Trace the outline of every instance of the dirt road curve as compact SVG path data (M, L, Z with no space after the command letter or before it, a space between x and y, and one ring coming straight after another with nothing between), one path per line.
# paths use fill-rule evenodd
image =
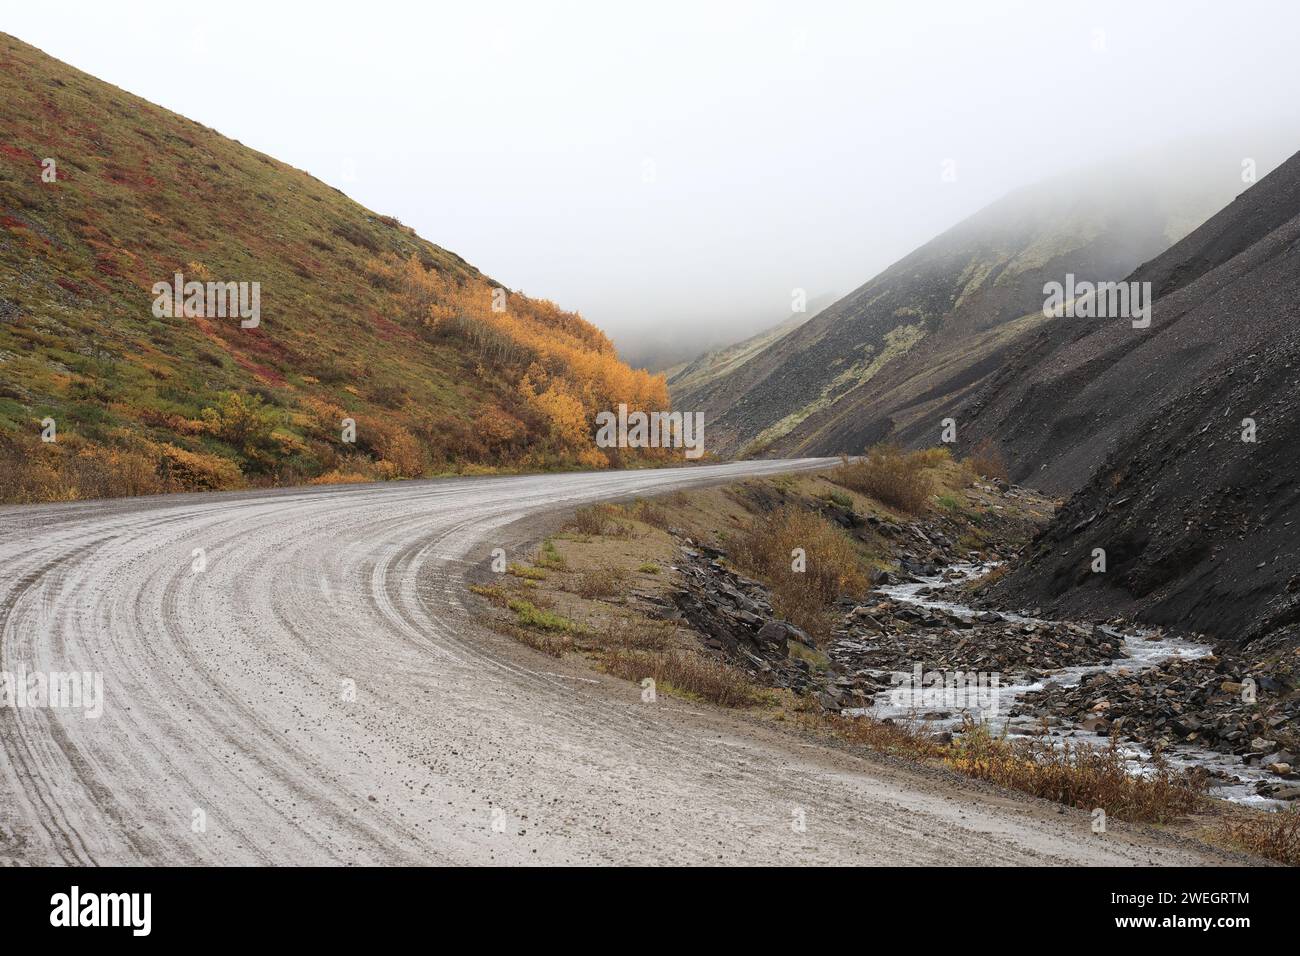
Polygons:
M541 656L467 622L461 575L509 538L506 527L530 515L601 498L804 467L817 462L764 462L681 470L451 480L0 509L0 672L102 671L105 701L98 720L72 709L0 707L0 863L325 864L400 863L1179 863L1216 861L1143 833L1090 834L1086 816L1030 801L994 797L934 777L825 749L722 712L670 700L644 705L635 686ZM192 569L201 547L207 570Z

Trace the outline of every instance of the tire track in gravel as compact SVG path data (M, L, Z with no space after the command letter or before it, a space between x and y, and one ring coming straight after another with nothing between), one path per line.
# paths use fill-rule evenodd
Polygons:
M102 671L106 697L101 719L57 709L0 711L0 786L14 797L0 804L0 862L33 863L792 863L1187 863L1219 859L1148 832L1116 827L1103 840L1091 834L1087 817L818 745L725 712L666 699L648 708L634 686L537 653L474 625L464 602L465 573L499 546L520 544L528 519L585 502L827 465L824 461L746 463L650 471L446 480L202 495L0 509L0 664L5 670ZM205 548L208 569L191 573L191 550ZM791 828L792 808L805 811L807 832ZM190 826L196 808L207 814L205 830Z

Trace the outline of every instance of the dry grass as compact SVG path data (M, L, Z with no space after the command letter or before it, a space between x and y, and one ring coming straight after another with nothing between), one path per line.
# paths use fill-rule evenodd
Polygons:
M1204 778L1194 773L1176 772L1157 759L1153 773L1145 776L1132 775L1118 749L1073 745L1044 738L1009 739L969 720L951 742L941 742L919 725L863 717L850 718L820 714L815 720L839 737L877 751L924 762L935 760L964 775L1086 811L1100 808L1113 819L1144 823L1167 823L1202 808L1206 799ZM1267 820L1252 821L1253 831L1233 834L1235 841L1261 854L1296 852L1300 813L1288 822Z
M659 651L617 650L604 655L602 663L609 674L638 683L645 678L652 678L659 690L698 698L725 707L747 707L759 701L758 689L744 672L727 664L684 650Z
M528 580L545 580L548 576L547 572L539 568L535 568L522 565L515 563L510 563L507 568L507 572L513 576Z
M617 506L605 503L599 503L577 509L573 519L567 526L582 535L591 537L600 536L621 538L630 537L632 533L632 527L624 521L618 519L625 513Z
M970 454L964 459L964 463L970 471L974 474L987 479L999 479L1006 480L1008 476L1008 468L1004 457L999 449L987 438L980 442Z
M926 471L935 466L929 462L935 450L907 453L892 445L877 445L870 449L861 461L846 462L831 472L830 479L843 487L869 496L888 506L910 514L922 513L935 491L935 482Z
M1084 810L1103 809L1108 816L1133 822L1166 823L1199 808L1205 799L1203 781L1195 775L1172 770L1157 758L1151 773L1142 777L1131 774L1117 747L1099 748L1042 738L1009 739L990 732L986 726L969 724L955 739L944 756L944 763L966 775Z
M532 648L557 659L574 650L574 640L571 634L560 632L540 631L506 622L493 622L493 628Z
M631 513L637 519L652 527L666 530L673 522L670 511L659 502L641 499L635 503Z
M876 751L917 760L941 757L946 751L946 747L935 740L930 733L910 723L876 719L869 716L845 717L834 713L820 716L820 721L836 735L853 743L860 744Z
M600 568L582 572L573 586L573 592L581 597L589 599L608 597L619 595L626 591L628 580L627 572L620 568Z
M534 594L532 602L515 596L500 585L470 585L469 590L499 607L507 608L515 614L515 621L492 619L486 622L494 629L511 637L528 646L558 659L575 648L574 635L581 630L572 622L539 606L553 603L542 594Z
M605 649L661 652L673 648L676 642L674 636L677 629L671 623L654 621L643 618L623 618L610 624L600 635L599 639Z
M608 505L592 505L577 509L572 520L568 523L567 527L584 536L597 536L601 534L608 519Z
M473 593L480 596L501 607L505 607L509 600L509 594L502 588L495 585L486 585L474 584L469 586L469 590Z
M953 460L951 449L946 446L934 446L911 453L923 468L937 468Z
M553 594L547 590L543 590L537 582L525 580L520 582L520 587L527 591L525 598L539 608L550 609L556 607L556 600Z
M771 590L774 609L786 619L814 635L825 636L829 630L828 607L842 594L863 593L868 587L861 560L851 539L819 514L798 508L783 508L768 515L756 517L730 544L731 560L744 572L763 580ZM792 551L803 548L806 566L804 571L794 571Z
M1227 835L1230 841L1257 855L1291 866L1300 865L1300 807L1293 806L1283 810L1263 815L1239 822L1230 822L1226 824Z
M988 587L1000 580L1010 571L1010 563L1005 562L998 565L968 585L969 589L973 591L978 591Z

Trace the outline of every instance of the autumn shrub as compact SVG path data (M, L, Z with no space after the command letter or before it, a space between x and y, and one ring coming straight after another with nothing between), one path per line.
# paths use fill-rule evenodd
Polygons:
M1292 806L1285 809L1227 823L1226 828L1230 840L1252 853L1291 866L1300 866L1300 807Z
M76 497L84 499L93 498L126 497L162 493L173 489L160 477L158 459L136 450L122 449L96 445L83 448L66 460L65 468L69 473L69 484L77 489Z
M73 500L77 497L75 489L62 470L62 454L56 449L46 449L41 442L23 442L15 440L0 448L0 500L10 503L27 503L43 501Z
M266 457L266 453L275 449L274 431L279 423L279 412L273 407L267 405L259 395L234 392L223 392L218 396L216 404L203 409L201 418L206 431L250 459L260 460Z
M863 458L855 461L847 461L830 472L831 480L848 489L870 496L888 506L910 514L917 514L924 510L935 491L935 483L927 471L927 452L908 453L893 445L884 444L871 447Z
M935 468L953 460L951 449L945 446L935 446L918 450L912 453L923 468Z
M412 434L400 426L368 419L362 425L373 433L369 444L379 456L381 462L387 462L392 477L415 478L424 475L428 464L424 449Z
M755 518L729 542L729 557L740 570L762 580L771 590L774 609L786 619L814 635L823 636L829 632L829 608L839 596L863 593L869 586L860 557L852 540L818 513L796 507L787 507Z
M100 444L72 434L51 443L15 438L0 445L0 500L13 503L99 499L154 494L176 491L238 487L243 479L234 462L136 439L123 439L119 446ZM184 456L196 467L187 470L177 458Z
M634 516L639 520L655 528L666 529L671 525L673 519L669 510L660 503L640 498L635 504L633 511Z
M593 536L626 537L630 534L630 526L619 520L623 512L616 506L604 502L577 509L568 527L582 535Z
M838 736L876 751L912 759L923 759L941 757L947 750L946 746L937 741L931 733L914 723L889 719L878 719L868 715L848 717L835 713L816 711L816 721L829 728Z
M221 490L241 487L244 483L239 467L234 461L211 454L191 451L167 444L162 444L160 450L165 471L184 488L195 490Z
M364 470L354 467L339 467L323 473L308 480L308 485L357 484L383 480L368 468Z
M556 455L590 468L607 468L610 459L593 445L595 415L624 403L632 410L668 410L669 402L665 378L621 363L609 337L576 314L562 310L553 303L499 290L481 277L447 275L413 255L404 260L390 254L367 263L372 282L395 290L409 319L433 342L451 342L496 377L503 377L515 384L515 392L523 407L543 424L545 435L534 435L530 454ZM667 458L668 449L637 450L636 458Z
M1165 823L1198 809L1204 803L1206 784L1196 773L1173 770L1157 757L1148 773L1141 775L1131 773L1125 758L1113 739L1109 747L1097 747L1040 737L1007 738L990 731L987 726L968 721L944 756L945 763L963 774L1080 809L1102 808L1109 817L1136 822Z
M606 518L603 512L599 510L597 506L585 506L576 510L573 517L567 527L581 535L590 536L598 536L604 528Z
M963 461L972 474L988 479L996 479L1007 480L1009 472L1005 459L1001 452L991 440L986 438L979 443Z

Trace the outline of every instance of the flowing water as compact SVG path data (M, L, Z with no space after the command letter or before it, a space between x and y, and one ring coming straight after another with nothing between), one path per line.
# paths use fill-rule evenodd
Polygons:
M1208 645L1138 630L1123 632L1105 626L1104 631L1121 641L1127 655L1109 663L1066 667L1033 681L997 687L997 706L1004 712L1025 694L1051 687L1073 688L1089 673L1122 669L1141 672L1173 658L1195 659L1212 653ZM1202 767L1212 772L1211 795L1244 804L1275 808L1284 804L1255 793L1257 782L1279 779L1265 769L1246 766L1237 756L1179 744L1163 753L1167 763L1176 768ZM941 611L970 621L981 611L959 603L943 599L931 592L946 589L987 573L995 564L956 564L935 576L880 588L876 592L897 601L924 609ZM937 708L900 705L890 700L890 692L883 692L870 707L847 709L845 714L912 720ZM1053 728L1054 733L1073 742L1109 748L1111 739L1085 731L1077 725L1066 723ZM1117 744L1135 774L1151 773L1150 751L1136 743L1127 741ZM994 717L995 725L1012 735L1040 734L1042 725L1035 717ZM962 724L961 714L926 720L926 727L954 730ZM1043 620L1002 611L1001 618L1016 623L1052 623Z

